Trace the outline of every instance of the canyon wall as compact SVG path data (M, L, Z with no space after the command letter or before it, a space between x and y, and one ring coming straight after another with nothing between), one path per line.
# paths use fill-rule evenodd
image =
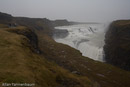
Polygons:
M130 20L120 20L112 22L107 32L106 31L105 41L106 45L104 47L105 54L105 58L106 62L121 68L126 70L130 70Z

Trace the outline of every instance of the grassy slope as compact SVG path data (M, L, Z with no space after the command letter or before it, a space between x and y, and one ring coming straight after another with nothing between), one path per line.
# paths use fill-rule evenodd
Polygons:
M27 83L34 83L36 84L35 87L91 87L92 83L87 77L85 77L70 73L70 72L60 67L53 62L49 62L42 56L38 54L32 52L29 47L30 47L29 40L25 36L14 33L8 32L7 30L12 28L4 28L0 28L0 83L6 82L11 83L11 82L22 83L26 82ZM26 30L25 27L16 27L18 28L13 28L12 29L19 30ZM1 87L1 84L0 86Z
M56 43L56 42L46 35L40 34L39 32L39 45L42 51L43 51L43 55L47 58L54 61L61 66L71 71L71 72L76 71L79 73L76 73L84 76L88 76L93 82L95 81L99 83L100 85L97 86L106 87L130 87L130 73L115 67L108 64L106 64L92 60L86 57L82 57L80 52L66 45Z

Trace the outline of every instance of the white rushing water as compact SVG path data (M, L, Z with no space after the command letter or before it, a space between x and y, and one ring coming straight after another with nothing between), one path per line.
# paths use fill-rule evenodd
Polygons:
M55 38L54 36L54 39L56 42L66 44L74 48L79 50L82 54L84 56L94 59L94 60L103 61L103 55L104 57L103 53L104 39L105 32L104 34L105 30L105 28L103 24L76 24L78 25L64 26L55 27L55 29L66 30L68 30L69 34L64 38Z

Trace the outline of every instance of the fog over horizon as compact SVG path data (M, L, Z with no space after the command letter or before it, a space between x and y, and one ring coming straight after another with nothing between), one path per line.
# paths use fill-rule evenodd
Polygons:
M130 19L130 0L0 0L0 12L2 12L10 14L14 16L35 17L33 18L47 18L51 20L62 19L66 19L70 21L88 22L110 22L114 20L126 19Z

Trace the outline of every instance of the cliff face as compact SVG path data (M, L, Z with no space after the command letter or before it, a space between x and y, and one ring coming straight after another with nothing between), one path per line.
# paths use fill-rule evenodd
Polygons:
M104 47L105 54L105 58L106 62L121 68L126 70L130 70L130 21L128 20L124 21L126 20L121 20L123 21L116 21L111 24L109 29L106 34L106 38L105 41L106 45Z

